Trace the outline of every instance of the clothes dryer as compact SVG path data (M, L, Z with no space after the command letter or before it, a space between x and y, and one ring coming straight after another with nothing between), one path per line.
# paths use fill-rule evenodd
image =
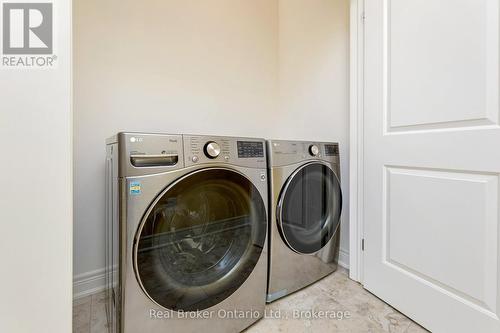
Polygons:
M340 220L342 205L342 196L340 182L339 148L338 143L289 141L272 140L267 142L270 189L269 250L269 264L267 301L271 302L313 283L336 270L338 261L340 225Z

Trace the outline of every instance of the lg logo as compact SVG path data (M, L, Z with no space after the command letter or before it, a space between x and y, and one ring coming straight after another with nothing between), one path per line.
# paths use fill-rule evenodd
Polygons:
M24 3L8 2L3 4L3 55L44 55L53 53L53 3Z

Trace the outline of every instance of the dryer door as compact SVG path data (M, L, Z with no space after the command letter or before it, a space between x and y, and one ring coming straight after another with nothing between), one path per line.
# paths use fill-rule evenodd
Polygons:
M277 210L278 225L282 238L293 251L303 254L312 254L322 249L334 235L340 223L340 219L342 203L342 197L339 179L328 165L320 162L312 162L297 169L288 179L280 195Z
M194 172L178 180L161 193L146 213L137 234L134 251L135 271L142 288L152 301L167 309L189 311L206 309L226 299L241 286L251 273L260 257L265 242L267 221L263 199L255 186L242 174L228 169L212 168Z

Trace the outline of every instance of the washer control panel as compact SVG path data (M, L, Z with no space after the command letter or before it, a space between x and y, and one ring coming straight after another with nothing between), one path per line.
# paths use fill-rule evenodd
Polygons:
M237 141L237 145L238 155L239 158L263 158L264 156L264 143L262 142L250 141Z
M267 166L265 149L265 141L261 139L239 138L210 136L184 135L183 138L184 144L185 162L186 166L191 165L196 165L206 163L226 163L240 166L244 166L260 168L264 168Z

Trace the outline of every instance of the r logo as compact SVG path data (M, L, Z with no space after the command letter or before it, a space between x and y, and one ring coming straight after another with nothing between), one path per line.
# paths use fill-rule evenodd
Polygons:
M3 54L51 54L53 51L53 7L52 3L3 3Z

